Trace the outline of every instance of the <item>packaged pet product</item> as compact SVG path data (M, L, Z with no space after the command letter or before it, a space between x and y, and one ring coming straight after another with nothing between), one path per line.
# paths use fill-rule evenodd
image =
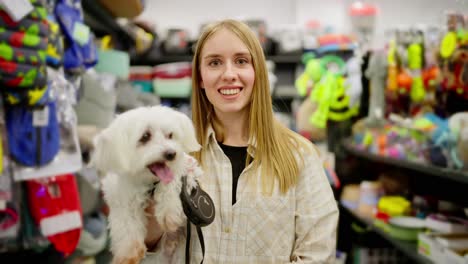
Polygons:
M3 173L5 174L0 174L0 244L4 240L16 238L19 227L20 218L17 206L14 201L12 178L8 173Z
M11 165L15 180L19 181L31 179L36 179L49 176L76 172L81 168L82 164L80 147L78 142L76 116L71 105L73 104L75 97L76 91L70 83L65 84L58 79L58 75L64 80L63 74L58 74L52 70L47 73L50 78L50 90L56 98L52 100L42 107L22 108L19 106L11 106L6 108L6 115L7 136L11 155L14 161Z
M45 65L36 66L24 64L15 63L11 62L0 62L0 69L1 81L3 85L3 89L26 89L29 87L43 87L47 85L47 78L46 69Z
M460 112L450 117L448 121L451 133L453 134L456 142L456 146L453 151L457 154L451 155L457 157L456 159L460 168L468 169L468 112Z
M174 98L188 98L191 93L191 76L192 70L190 62L178 62L172 63L162 64L154 67L153 74L153 87L155 94L161 97Z
M82 78L81 87L82 94L77 105L75 107L78 119L78 124L83 125L93 125L102 128L106 127L112 120L114 118L116 106L116 92L114 86L116 78L109 75L109 79L113 78L113 80L108 82L104 82L100 80L100 75L88 72L88 73L83 74ZM111 84L106 87L106 83Z
M44 106L33 109L18 106L10 106L5 109L5 117L9 150L11 157L20 164L27 166L42 166L52 161L60 149L60 144L59 127L57 119L55 102L51 102Z
M97 50L94 41L94 37L88 26L84 24L80 0L58 0L55 7L55 15L64 35L64 40L66 41L67 47L64 52L63 65L64 63L65 70L73 72L79 72L80 73L86 69L93 67L97 63L98 57Z
M44 97L47 89L47 73L45 69L46 53L48 43L49 25L46 19L47 13L43 5L39 2L31 1L35 3L32 10L24 18L17 20L11 17L11 13L6 9L0 9L0 78L1 90L5 105L45 105Z
M55 176L38 180L30 180L26 181L28 197L28 202L31 214L34 220L39 227L42 234L47 237L57 251L61 252L66 256L70 254L74 251L78 244L82 227L82 215L77 184L73 174Z
M47 20L49 24L49 30L47 52L47 65L51 67L58 68L63 65L63 58L64 48L63 37L61 33L60 26L53 15L49 15Z
M357 210L360 214L369 218L372 218L377 207L379 200L382 195L382 187L380 183L381 182L364 181L360 185L360 196Z
M377 51L372 54L369 62L369 66L365 74L370 80L371 95L369 104L368 121L370 124L375 125L381 124L384 117L385 111L385 96L384 98L386 84L387 64L385 54L382 52Z
M132 83L133 87L138 91L142 92L151 93L153 92L152 75L152 67L146 66L131 66L130 69L129 79Z

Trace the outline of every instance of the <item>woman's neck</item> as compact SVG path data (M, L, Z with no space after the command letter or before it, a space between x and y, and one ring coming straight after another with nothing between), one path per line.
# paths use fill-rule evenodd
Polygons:
M217 118L222 126L223 130L223 138L222 143L226 145L233 146L247 146L249 138L248 120L247 116L249 112L242 114L238 113L234 115L225 113L217 114Z

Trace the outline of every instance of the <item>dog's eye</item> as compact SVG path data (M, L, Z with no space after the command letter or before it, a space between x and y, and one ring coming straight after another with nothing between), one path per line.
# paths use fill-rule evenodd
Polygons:
M140 143L144 144L151 140L151 136L152 136L150 132L148 131L144 133L139 140Z
M173 138L173 134L171 131L169 134L168 133L166 137L169 139L172 139Z

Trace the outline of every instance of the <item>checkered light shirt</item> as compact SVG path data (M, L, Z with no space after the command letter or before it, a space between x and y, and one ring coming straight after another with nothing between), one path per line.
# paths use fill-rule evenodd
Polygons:
M205 174L201 180L202 187L213 199L216 209L215 221L209 226L202 228L206 250L204 264L229 264L252 263L258 264L295 263L333 263L335 258L336 232L338 217L338 212L335 200L320 160L316 154L305 157L305 166L300 175L298 184L290 188L286 194L282 196L277 187L270 197L260 195L261 186L257 185L257 190L253 190L252 185L247 180L251 173L255 173L259 182L261 173L253 171L250 164L240 175L237 190L237 202L232 206L232 172L230 160L224 153L216 141L213 129L209 129L208 144L204 161ZM202 256L200 244L194 227L192 227L191 248L191 263L200 263ZM182 243L175 254L185 254L185 243Z

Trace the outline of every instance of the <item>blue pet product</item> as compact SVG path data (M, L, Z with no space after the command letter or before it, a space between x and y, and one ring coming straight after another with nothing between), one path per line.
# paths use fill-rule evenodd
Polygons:
M67 45L64 54L63 63L66 70L71 71L80 71L84 68L87 69L94 66L97 62L98 55L96 47L93 41L93 35L90 31L89 27L83 23L83 17L81 13L81 0L58 0L55 9L55 15L64 35Z
M55 102L50 102L41 107L35 107L11 106L5 109L5 116L7 131L8 144L11 157L20 164L27 166L42 166L52 161L57 154L60 148L60 144L59 125L57 119Z

